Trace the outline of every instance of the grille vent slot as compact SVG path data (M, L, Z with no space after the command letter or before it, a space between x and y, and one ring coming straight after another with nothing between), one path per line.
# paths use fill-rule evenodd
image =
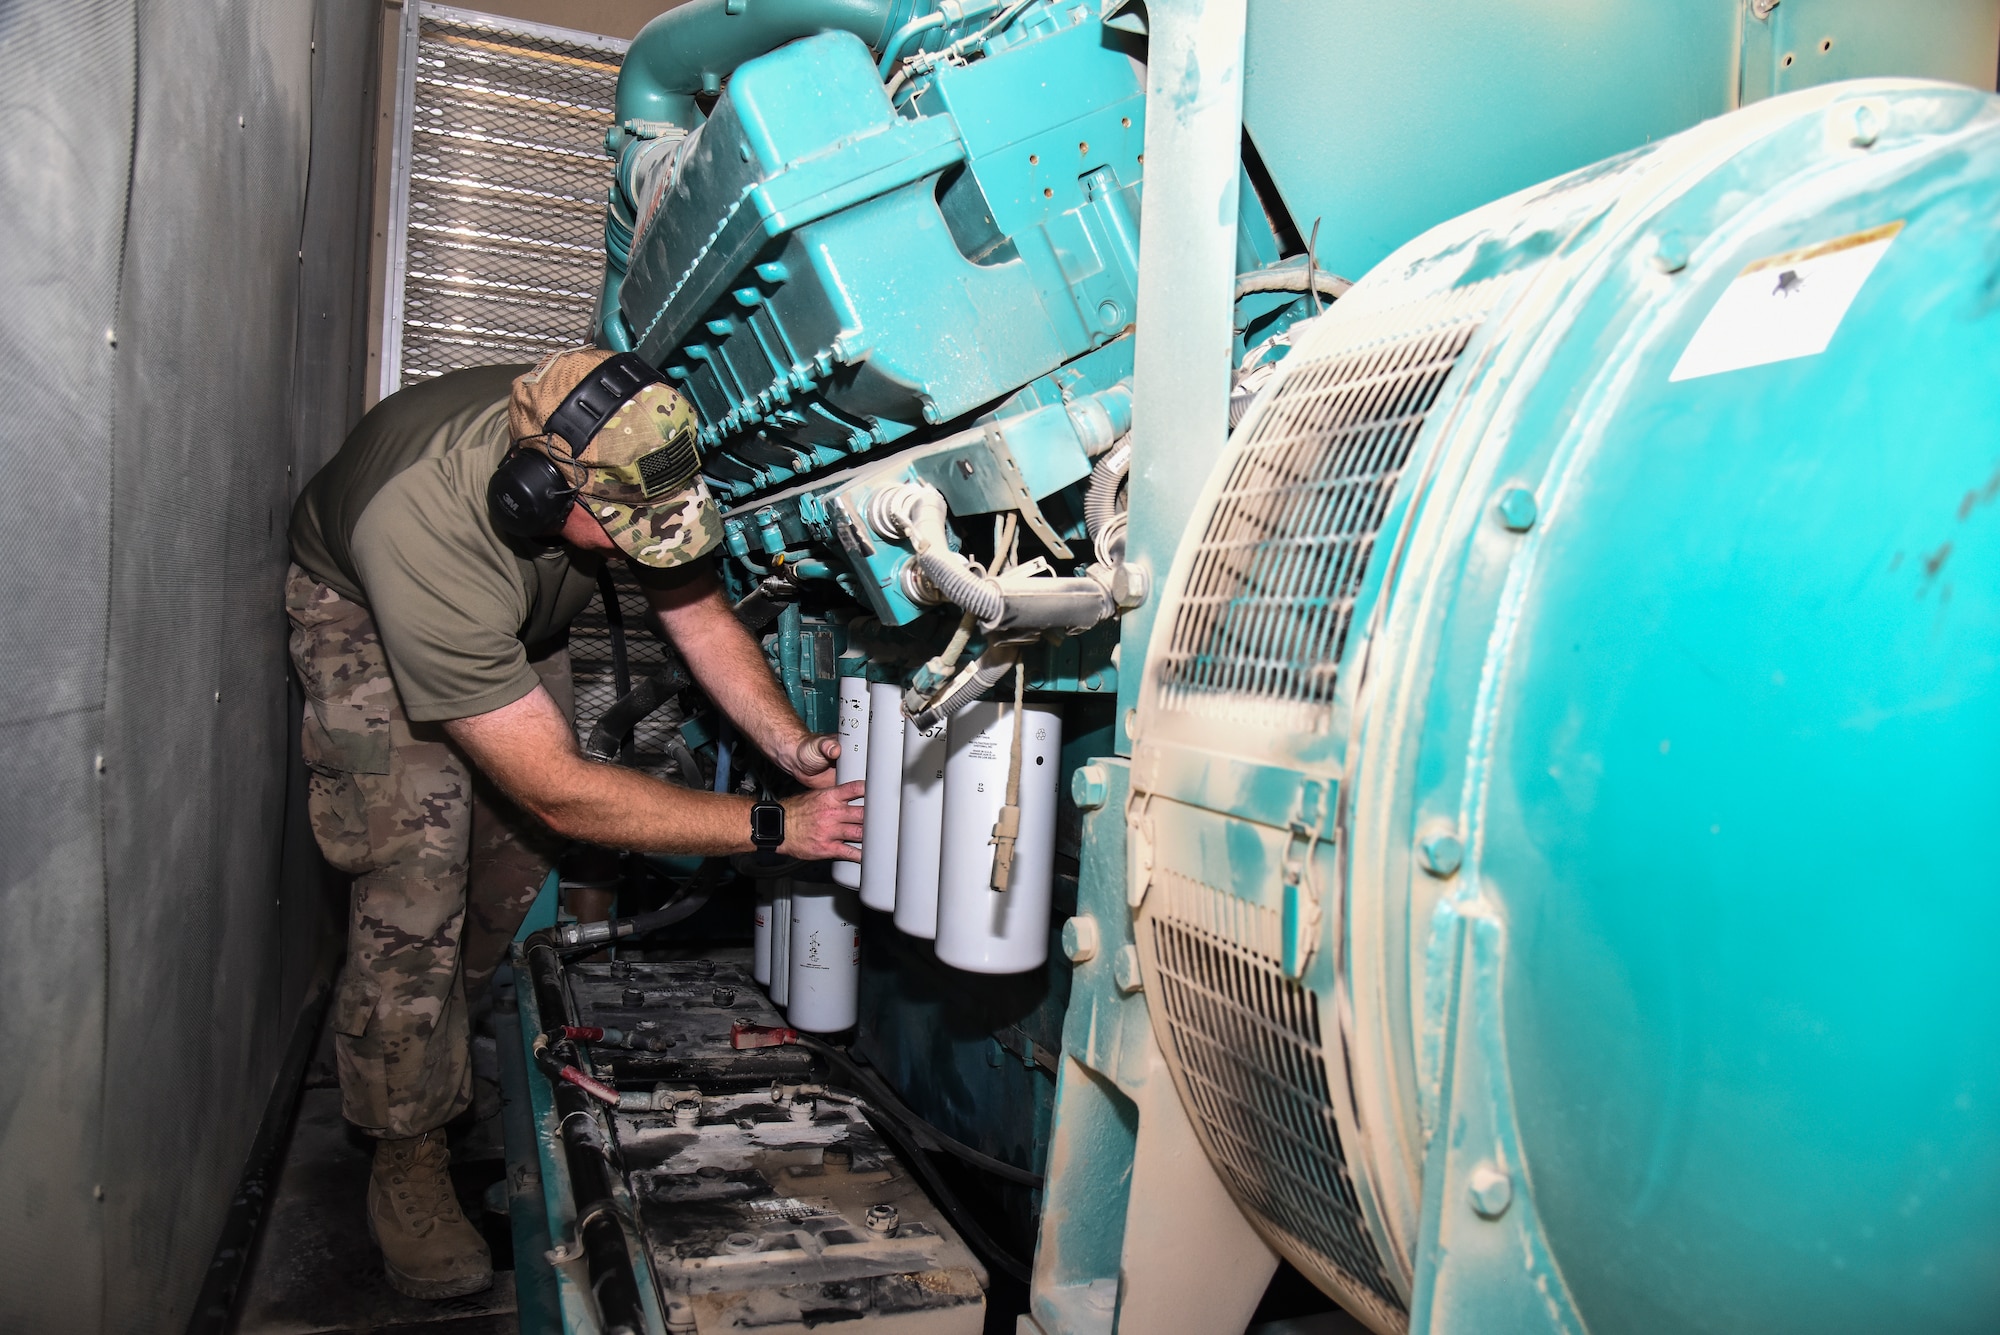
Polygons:
M1383 1329L1406 1329L1407 1316L1362 1216L1335 1121L1316 997L1283 973L1279 963L1280 915L1162 867L1154 872L1145 922L1154 968L1149 983L1159 999L1155 1017L1165 1016L1165 1038L1201 1140L1235 1197L1292 1241L1297 1251L1323 1259L1344 1283L1347 1301L1363 1303Z
M604 151L624 42L418 4L412 10L415 32L405 36L406 82L401 109L391 230L391 288L385 330L383 394L463 366L535 361L549 351L582 343L590 335L603 269L604 206L613 168Z
M1159 669L1160 707L1300 732L1323 733L1329 725L1336 670L1350 626L1356 598L1387 504L1428 414L1485 312L1487 283L1401 306L1349 318L1337 307L1293 354L1261 409L1231 447L1223 487L1207 520Z

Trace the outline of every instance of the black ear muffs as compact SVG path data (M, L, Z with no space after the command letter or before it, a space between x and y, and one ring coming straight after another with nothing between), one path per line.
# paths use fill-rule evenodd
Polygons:
M495 524L502 532L518 537L547 536L562 527L577 491L554 462L540 451L515 447L502 461L490 479L488 489L489 508Z
M488 486L489 508L497 528L518 538L550 535L562 526L578 489L549 456L518 441L497 467ZM585 376L548 417L547 432L565 440L572 458L581 454L609 418L642 389L663 379L659 372L636 354L626 352L609 357Z

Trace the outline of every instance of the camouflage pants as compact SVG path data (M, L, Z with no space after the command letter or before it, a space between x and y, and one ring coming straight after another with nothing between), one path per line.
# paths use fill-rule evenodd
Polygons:
M307 695L301 740L309 773L309 809L316 840L332 866L353 876L346 957L330 1016L346 1119L375 1136L407 1137L438 1128L462 1110L472 1098L467 998L480 999L551 865L560 841L506 800L450 742L439 723L412 723L403 712L370 611L293 565L286 589L291 655ZM564 713L573 711L568 655L564 649L533 665Z

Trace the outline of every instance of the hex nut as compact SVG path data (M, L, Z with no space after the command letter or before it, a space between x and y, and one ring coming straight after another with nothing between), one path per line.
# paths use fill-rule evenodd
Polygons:
M1085 964L1096 958L1101 947L1101 933L1096 919L1092 915L1079 914L1068 919L1063 926L1061 937L1063 954L1073 964Z
M1510 1206L1513 1192L1510 1175L1491 1162L1483 1162L1474 1168L1468 1178L1468 1193L1472 1209L1483 1219L1498 1220Z
M884 1202L870 1207L865 1216L865 1223L869 1230L879 1234L890 1234L896 1227L899 1220L899 1212L896 1206Z
M1128 944L1120 948L1114 960L1114 980L1120 992L1129 995L1139 993L1144 987L1136 947Z
M1538 517L1538 506L1533 493L1528 488L1516 486L1507 488L1498 499L1497 508L1502 523L1511 531L1524 532L1533 527Z
M1075 805L1082 811L1092 811L1103 807L1108 800L1109 792L1109 775L1103 766L1092 764L1079 767L1072 776L1071 793Z

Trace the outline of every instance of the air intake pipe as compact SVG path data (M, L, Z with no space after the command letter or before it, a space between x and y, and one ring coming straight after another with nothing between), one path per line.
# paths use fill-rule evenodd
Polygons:
M666 122L690 131L701 121L694 99L698 93L715 93L737 66L795 40L827 31L850 31L878 52L889 35L932 6L924 0L757 0L753 5L737 0L693 0L659 15L644 26L627 51L617 85L614 114L620 128L630 121Z

